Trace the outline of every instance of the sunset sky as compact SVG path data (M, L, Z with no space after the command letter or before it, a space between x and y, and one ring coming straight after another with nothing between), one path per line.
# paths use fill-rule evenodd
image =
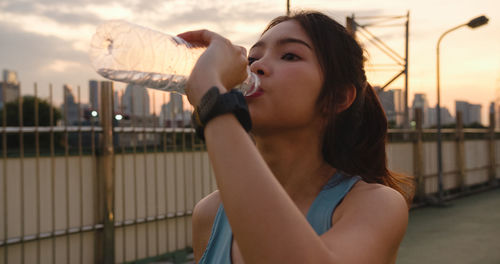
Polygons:
M88 56L89 42L97 26L105 20L122 19L161 31L174 34L193 29L206 28L217 32L227 37L232 41L248 48L257 40L260 33L271 19L286 12L286 1L255 1L202 0L196 1L156 0L1 0L0 5L0 70L9 69L17 71L24 93L33 93L33 83L37 81L41 97L48 95L48 84L52 83L57 91L61 91L61 86L66 83L74 87L81 85L82 102L88 100L88 79L103 79L91 68ZM483 105L483 120L485 120L489 104L498 95L496 90L500 90L500 0L477 0L473 1L455 0L387 0L383 1L365 0L290 0L292 9L315 9L326 13L344 25L345 18L354 13L356 17L369 16L405 15L410 12L409 74L410 104L414 93L426 93L432 107L436 102L436 44L440 35L447 30L480 15L486 15L490 20L488 24L476 29L462 28L446 36L441 45L441 78L442 102L454 114L454 100L463 100ZM400 54L404 54L404 26L388 28L369 29ZM368 53L369 64L389 63L388 59L360 37ZM374 85L381 85L391 78L398 70L383 72L369 72L369 81ZM403 88L403 78L392 84L388 89ZM155 97L162 98L158 92Z

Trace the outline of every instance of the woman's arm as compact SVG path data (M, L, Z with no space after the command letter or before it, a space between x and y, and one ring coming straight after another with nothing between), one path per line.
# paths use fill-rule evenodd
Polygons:
M233 115L223 115L210 121L205 130L205 135L208 152L216 177L222 201L234 235L246 263L328 263L335 258L325 244L315 232L273 175L262 158L251 140Z

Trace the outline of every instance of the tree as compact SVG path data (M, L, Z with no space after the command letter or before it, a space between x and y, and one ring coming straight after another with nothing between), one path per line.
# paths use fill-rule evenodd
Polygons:
M55 126L62 116L60 111L53 106L46 100L32 96L23 96L22 101L22 123L23 127L31 126L35 126L35 108L36 100L38 103L38 126ZM20 125L19 114L19 100L5 104L5 107L0 110L0 125L4 125L4 111L6 111L6 126L17 127ZM20 134L16 133L14 134L6 134L7 140L8 153L16 153L16 150L19 150L20 142ZM25 152L35 151L35 133L23 133L23 143ZM49 150L51 142L49 133L40 133L39 136L40 150ZM60 148L62 144L61 140L62 136L59 132L54 135L54 147ZM53 114L52 125L50 119L50 114L51 110ZM0 144L3 150L3 134Z

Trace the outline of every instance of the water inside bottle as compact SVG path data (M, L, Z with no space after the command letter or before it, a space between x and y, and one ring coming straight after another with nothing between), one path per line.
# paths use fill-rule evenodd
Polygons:
M101 68L96 71L102 76L110 80L134 84L163 91L172 92L176 92L185 95L185 88L188 77L184 75L166 74L162 73L146 72L126 70L116 70ZM246 95L249 95L255 92L259 85L259 79L255 76L253 82L245 82L234 88ZM250 78L246 79L250 81Z
M130 83L164 91L172 92L176 92L181 94L185 94L185 87L187 80L187 76L179 75L167 74L148 72L133 71L127 70L114 70L101 68L96 71L105 78L116 81Z

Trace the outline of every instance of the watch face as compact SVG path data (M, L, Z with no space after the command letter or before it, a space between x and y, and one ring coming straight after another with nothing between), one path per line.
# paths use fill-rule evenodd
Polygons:
M212 88L208 90L204 96L203 96L197 109L200 120L201 121L204 126L208 118L210 117L208 116L215 105L217 101L219 94L219 89L216 87L212 87Z

